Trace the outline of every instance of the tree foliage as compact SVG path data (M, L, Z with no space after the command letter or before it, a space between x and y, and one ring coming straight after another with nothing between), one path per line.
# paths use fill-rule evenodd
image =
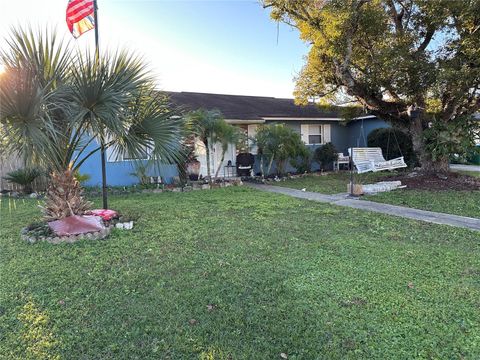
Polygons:
M210 181L212 179L211 172L211 155L212 147L219 139L223 129L226 125L223 115L220 111L215 109L209 110L200 108L191 112L187 116L187 120L191 125L193 136L199 139L205 145L207 168L207 175Z
M24 155L29 163L43 164L46 168L62 172L71 167L73 171L77 170L86 159L101 149L98 145L92 148L95 140L131 158L139 158L149 147L153 160L161 158L163 162L174 162L178 154L179 145L182 138L182 120L170 106L168 99L155 91L155 85L145 62L139 57L126 51L102 52L98 56L93 52L82 52L75 50L72 43L58 39L54 32L19 28L13 30L5 48L0 51L0 61L5 65L5 73L0 76L0 122L6 141L4 146L8 152Z
M265 0L263 5L272 9L271 15L273 19L291 24L299 29L301 38L311 45L306 63L297 79L295 94L298 101L304 102L310 99L336 99L339 95L350 97L374 114L407 132L411 136L414 149L425 170L445 170L448 165L447 153L451 148L464 149L472 145L473 114L480 109L480 41L480 1L422 0ZM449 146L445 147L445 137L452 136Z

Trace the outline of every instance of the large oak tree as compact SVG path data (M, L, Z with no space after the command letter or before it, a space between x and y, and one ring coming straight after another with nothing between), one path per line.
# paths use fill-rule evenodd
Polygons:
M272 18L299 28L301 38L312 45L305 64L297 80L295 97L300 101L322 98L330 98L342 94L357 101L371 113L386 120L410 134L417 154L423 169L427 171L443 171L448 169L448 153L461 151L471 144L474 125L473 115L480 107L480 0L264 0L264 6L272 9Z

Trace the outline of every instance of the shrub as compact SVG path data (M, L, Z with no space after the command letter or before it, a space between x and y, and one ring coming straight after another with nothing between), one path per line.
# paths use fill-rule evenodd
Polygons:
M309 148L305 145L302 146L299 146L299 148L297 152L297 156L291 159L290 162L291 166L295 168L298 174L299 173L311 172L312 161L313 155Z
M291 128L283 124L271 124L269 125L260 125L257 130L255 142L258 147L258 154L260 157L260 163L261 173L265 176L269 176L274 160L276 163L277 174L281 175L285 174L285 168L287 160L297 157L303 150L304 144L301 139L300 135ZM264 160L268 161L267 169L264 168Z
M338 152L334 145L331 143L327 143L322 146L316 149L314 154L314 158L320 165L321 169L331 169L333 166L333 162L337 160L338 158Z
M86 173L82 174L81 174L78 170L74 172L74 176L77 181L82 185L91 179L91 175Z
M411 138L404 132L400 130L391 128L381 128L373 130L368 136L367 141L369 147L380 147L386 160L392 159L398 157L403 156L406 163L411 167L416 166L418 162L413 149Z
M14 171L8 173L4 178L6 180L11 183L13 183L21 186L23 191L28 194L32 192L32 184L36 178L40 176L41 172L37 169L33 168L27 168L23 169L18 169Z

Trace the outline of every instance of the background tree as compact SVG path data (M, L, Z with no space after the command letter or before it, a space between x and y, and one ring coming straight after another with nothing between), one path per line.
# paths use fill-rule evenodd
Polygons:
M212 180L211 171L211 148L217 141L217 134L221 133L222 129L226 124L221 112L217 110L198 109L189 113L187 116L187 121L191 123L193 134L204 144L206 152L207 174L210 182Z
M258 147L258 153L260 156L260 165L262 176L269 175L274 161L276 162L276 166L277 174L281 175L285 173L285 168L287 160L301 155L304 148L304 144L301 139L300 135L291 128L282 124L274 124L270 125L260 125L257 129L255 140L255 142ZM264 163L267 158L268 164L266 171L265 172Z
M427 171L448 171L448 152L461 152L472 145L473 114L480 109L480 30L480 1L422 0L264 0L264 6L272 8L272 19L283 21L298 28L302 39L311 44L307 61L298 78L295 95L301 103L313 98L331 99L340 95L348 96L357 101L373 114L390 122L410 135L414 149L423 169Z

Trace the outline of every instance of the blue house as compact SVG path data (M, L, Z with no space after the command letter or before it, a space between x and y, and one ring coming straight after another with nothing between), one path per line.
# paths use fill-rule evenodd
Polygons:
M346 153L349 147L362 147L367 146L366 139L371 130L389 126L386 122L372 115L362 116L345 124L339 108L332 108L324 109L314 104L303 106L294 105L294 99L285 99L270 97L229 95L186 92L167 92L173 104L180 107L186 111L202 108L207 109L217 109L221 111L227 122L243 129L249 137L254 137L258 125L265 124L282 123L291 127L300 134L303 141L310 147L314 148L329 142L333 143L338 151ZM107 154L107 177L109 186L126 186L138 183L138 179L134 174L136 161L113 154L109 148ZM236 145L231 143L221 165L221 146L217 144L212 146L211 153L211 170L213 174L218 167L223 168L229 163L235 164L237 152ZM100 154L97 153L85 162L79 172L91 174L91 178L86 185L97 186L101 184ZM157 169L152 169L148 176L161 176L164 182L169 183L179 174L175 165L159 165ZM201 174L205 176L207 172L206 152L203 144L197 142L196 147L197 158L201 163ZM250 153L256 154L255 144L250 144ZM220 175L225 175L221 170Z

